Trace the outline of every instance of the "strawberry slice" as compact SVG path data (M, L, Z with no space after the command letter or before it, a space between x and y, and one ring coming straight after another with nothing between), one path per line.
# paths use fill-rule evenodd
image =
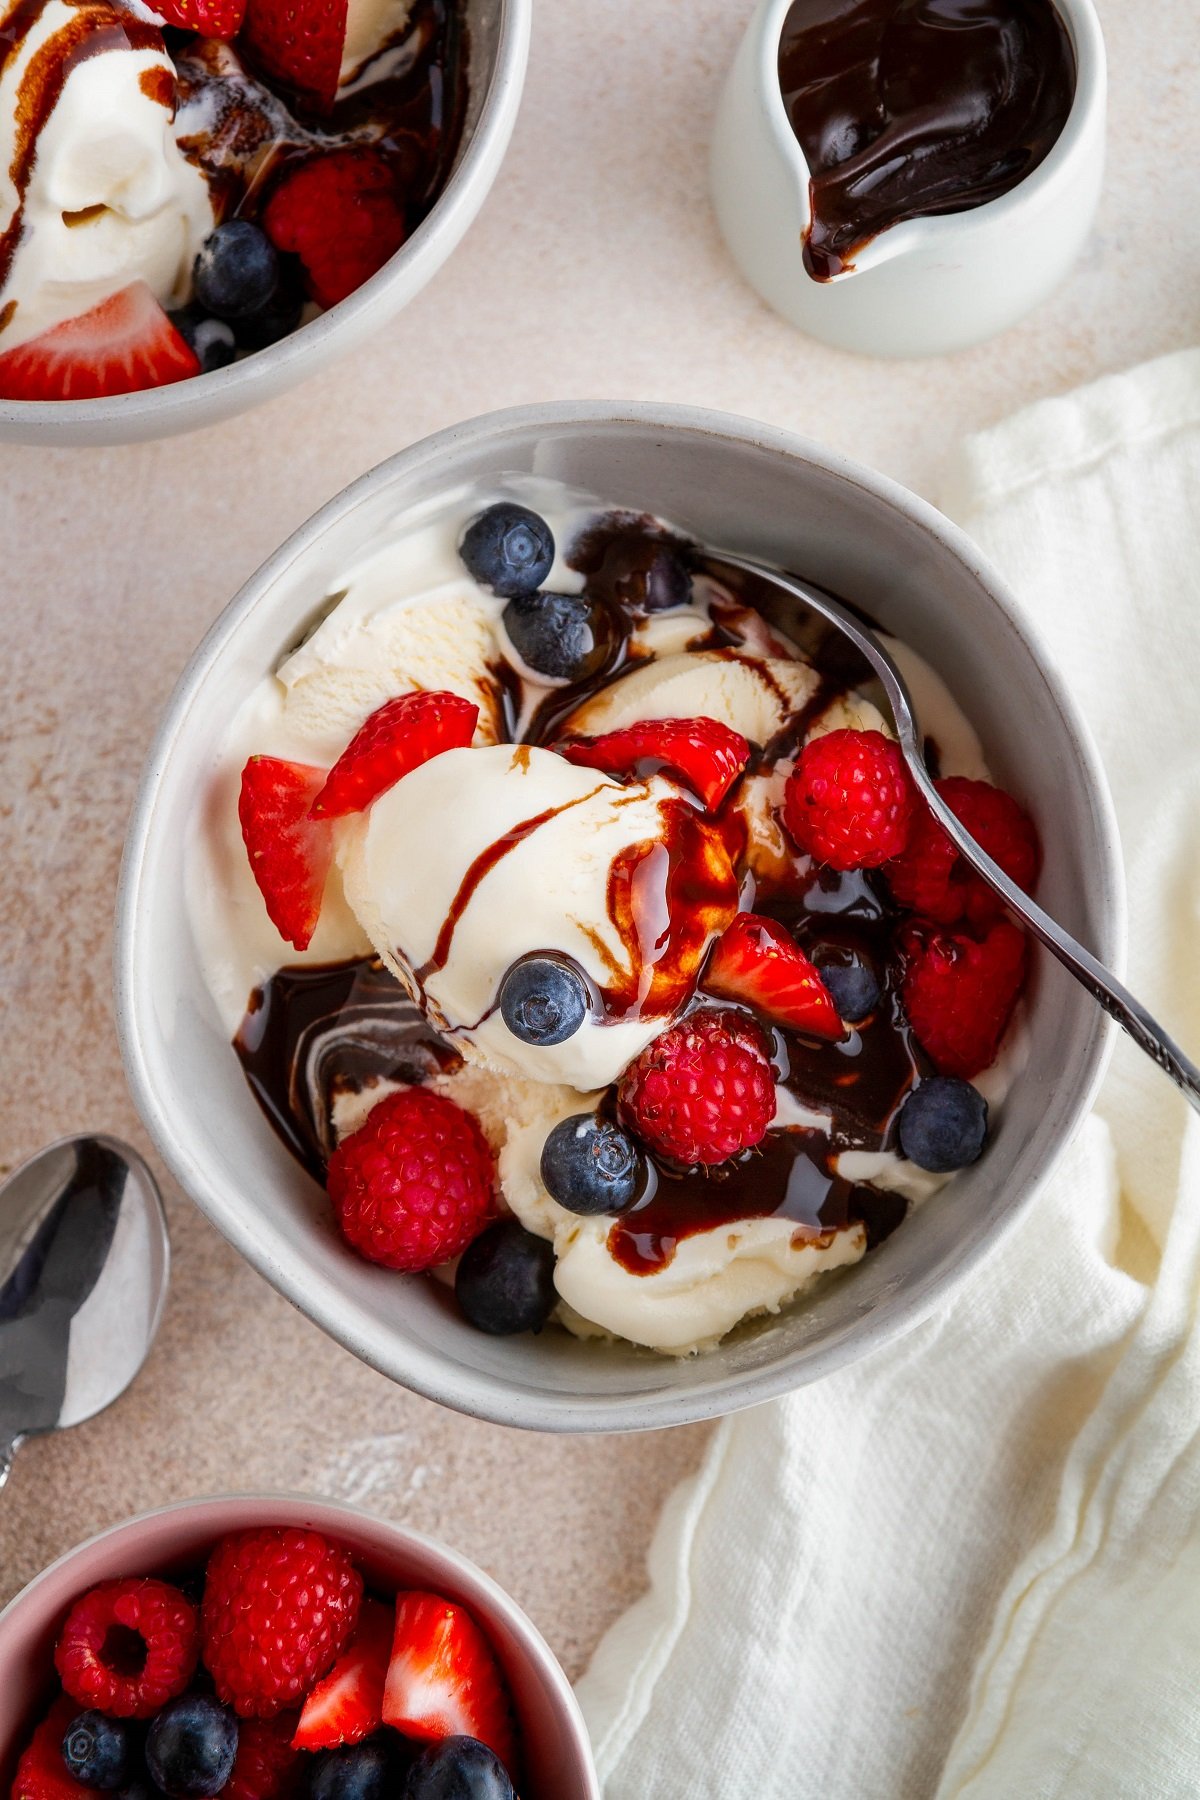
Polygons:
M428 760L450 749L469 746L480 714L476 705L449 691L423 690L392 698L371 714L335 764L312 807L313 819L332 819L365 809L384 791Z
M231 41L241 29L246 9L246 0L154 0L153 11L164 24L197 33L204 37L224 41Z
M815 966L781 925L768 918L744 911L738 914L715 945L703 982L705 989L719 996L743 1002L774 1023L794 1031L838 1042L847 1035L834 1003Z
M516 1738L511 1699L495 1656L479 1627L462 1607L436 1595L417 1591L398 1595L395 1630L383 1701L383 1721L414 1740L437 1741L456 1734L475 1737L492 1749L513 1777L516 1763Z
M308 1751L358 1743L378 1729L383 1721L383 1698L393 1638L393 1618L390 1609L375 1601L363 1601L354 1638L328 1674L314 1685L306 1700L292 1742L296 1749Z
M643 778L659 772L689 788L710 812L717 810L749 759L750 747L743 735L708 717L645 721L598 736L569 739L555 746L569 761L613 774Z
M239 45L270 83L281 86L314 109L325 114L331 110L336 96L347 29L348 0L249 0Z
M0 355L0 398L32 401L85 399L131 392L166 385L200 373L200 363L144 282L135 282L79 317L66 321Z
M332 830L328 823L309 818L310 809L325 782L326 770L266 756L252 756L242 771L238 814L251 868L271 919L282 937L298 950L306 950L318 922L326 879L332 859Z
M60 1696L37 1728L21 1756L11 1792L11 1800L104 1800L99 1791L77 1781L68 1774L61 1752L62 1741L67 1728L82 1709L67 1696Z

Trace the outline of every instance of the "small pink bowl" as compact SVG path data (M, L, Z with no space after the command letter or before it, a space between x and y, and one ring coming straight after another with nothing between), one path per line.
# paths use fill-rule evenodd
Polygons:
M51 1690L53 1647L65 1613L75 1598L100 1580L131 1575L172 1573L196 1565L215 1539L232 1530L275 1525L313 1527L346 1546L370 1583L385 1591L405 1587L427 1588L465 1605L488 1635L513 1694L526 1759L521 1800L601 1800L585 1725L569 1683L547 1644L515 1602L472 1562L435 1541L351 1507L300 1497L257 1495L196 1499L177 1503L113 1526L59 1558L22 1590L0 1614L0 1795L9 1792L18 1755Z

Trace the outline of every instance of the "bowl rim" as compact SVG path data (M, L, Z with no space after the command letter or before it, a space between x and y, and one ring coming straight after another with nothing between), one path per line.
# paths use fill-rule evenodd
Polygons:
M521 1656L537 1673L562 1724L573 1740L589 1785L577 1800L601 1800L593 1749L580 1705L560 1661L532 1619L506 1589L469 1556L440 1539L353 1503L305 1493L256 1489L190 1496L155 1506L111 1523L59 1554L24 1585L0 1610L0 1646L11 1618L35 1601L41 1591L80 1558L112 1539L136 1538L149 1524L186 1514L215 1515L214 1534L234 1528L249 1507L278 1510L280 1526L311 1524L336 1536L339 1518L353 1521L355 1528L390 1540L389 1547L402 1554L413 1548L447 1561L461 1580L468 1604L478 1612L486 1629L498 1616L519 1645Z
M477 214L501 166L519 107L528 60L533 0L496 0L499 12L495 54L477 119L462 145L457 164L426 217L413 234L366 283L306 325L236 363L174 383L130 393L82 400L30 401L0 399L0 441L92 446L111 430L113 443L165 436L203 426L247 410L313 375L361 338L377 330L425 286L456 247ZM408 285L408 293L398 302L393 290Z
M1032 1203L1090 1108L1106 1069L1116 1027L1097 1007L1061 1138L1045 1165L981 1237L925 1293L900 1299L891 1317L867 1317L858 1327L806 1352L801 1376L792 1357L766 1369L712 1375L681 1390L659 1389L634 1396L522 1394L477 1383L473 1375L448 1368L433 1354L388 1359L370 1326L351 1316L321 1272L288 1247L278 1259L256 1242L248 1211L178 1144L144 1052L136 994L143 872L160 786L175 743L217 656L265 594L327 531L399 477L435 464L449 453L558 428L581 430L634 427L648 433L691 433L757 449L831 474L936 538L972 574L1022 643L1050 691L1078 760L1078 769L1096 814L1100 864L1093 872L1092 891L1103 926L1095 952L1120 972L1126 946L1126 898L1117 822L1108 783L1090 730L1017 598L966 534L930 504L896 482L825 446L775 426L711 409L667 404L562 400L494 411L436 432L383 461L351 483L296 530L252 576L210 626L176 684L147 755L130 819L118 883L113 947L115 1022L129 1089L144 1126L178 1185L257 1271L336 1341L385 1375L432 1401L492 1423L555 1432L636 1431L711 1420L777 1398L895 1340L926 1318L962 1284Z

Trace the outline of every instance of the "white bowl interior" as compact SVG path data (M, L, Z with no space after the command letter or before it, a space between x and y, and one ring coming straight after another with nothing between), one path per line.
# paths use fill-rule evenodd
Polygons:
M465 1605L489 1637L513 1694L527 1760L527 1800L599 1800L586 1731L570 1686L547 1644L515 1603L473 1563L434 1541L353 1509L307 1498L260 1496L192 1500L122 1523L62 1557L18 1595L0 1615L0 1791L8 1792L21 1746L51 1690L53 1646L70 1603L97 1581L134 1575L182 1573L194 1566L210 1545L227 1531L273 1525L309 1525L344 1544L369 1582L384 1592L425 1588Z
M340 1243L323 1192L300 1171L259 1112L207 994L188 924L180 848L196 820L197 797L232 717L250 689L296 639L346 563L408 506L469 480L487 484L503 473L533 471L664 515L714 545L770 557L858 602L940 671L979 730L996 776L1032 809L1046 849L1039 895L1053 915L1106 960L1119 957L1123 925L1119 862L1107 793L1080 719L969 544L932 510L892 485L767 428L682 410L634 409L631 416L575 406L495 416L427 441L364 478L293 538L222 616L184 676L148 766L127 852L118 936L118 1014L128 1072L142 1115L179 1182L267 1278L348 1347L400 1382L458 1408L507 1423L554 1429L631 1429L706 1417L777 1395L875 1347L942 1300L1032 1194L1077 1122L1099 1076L1107 1022L1084 993L1043 957L1030 1010L1028 1055L983 1161L955 1179L864 1262L777 1318L745 1326L711 1354L682 1361L548 1331L535 1338L491 1339L464 1324L443 1286L368 1266Z

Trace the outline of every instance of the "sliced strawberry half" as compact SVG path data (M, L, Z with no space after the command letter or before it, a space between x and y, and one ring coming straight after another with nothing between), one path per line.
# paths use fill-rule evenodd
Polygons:
M390 1609L375 1601L365 1600L360 1611L359 1622L351 1644L326 1676L309 1691L292 1741L295 1749L308 1751L358 1743L378 1729L383 1721L383 1698L393 1639L393 1617Z
M29 401L74 400L114 395L166 385L200 373L198 358L172 324L145 282L135 282L89 311L0 354L0 398Z
M398 1595L393 1645L383 1700L383 1721L416 1740L437 1741L452 1735L471 1735L489 1746L515 1778L516 1738L511 1699L497 1660L480 1628L462 1607L431 1593L417 1591Z
M567 760L611 774L645 777L659 772L681 783L697 796L709 812L718 809L749 759L750 749L747 739L729 727L706 716L645 721L598 736L569 739L556 746Z
M74 1780L68 1773L62 1757L62 1741L67 1728L82 1709L67 1696L60 1696L36 1730L21 1756L11 1792L11 1800L104 1800L99 1791Z
M743 1002L772 1022L791 1030L833 1041L844 1039L846 1030L819 972L783 926L768 918L745 912L739 913L715 945L703 982L704 989L719 996Z
M282 937L298 950L306 950L318 922L325 884L332 859L332 830L328 822L309 818L310 809L325 783L326 770L267 756L252 756L242 770L239 818L250 865L270 918Z
M283 86L319 112L329 112L336 98L347 28L348 0L248 0L240 43L260 72L273 83Z
M469 746L480 714L476 705L451 692L424 690L392 698L370 715L334 766L312 806L313 819L332 819L365 809L386 789L433 757L451 749Z
M231 42L241 28L246 10L246 0L154 0L153 10L158 18L167 25L194 32L208 38Z

